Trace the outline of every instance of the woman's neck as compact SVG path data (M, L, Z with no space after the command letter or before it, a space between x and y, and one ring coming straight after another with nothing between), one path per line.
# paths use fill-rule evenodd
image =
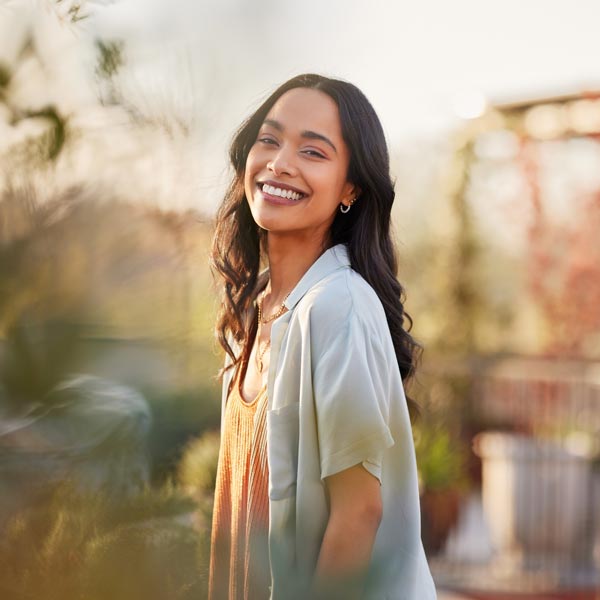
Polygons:
M276 307L280 305L310 267L324 251L323 240L318 240L313 243L309 240L303 239L301 243L287 236L279 236L269 232L267 239L267 248L269 268L269 282L266 287L265 306Z

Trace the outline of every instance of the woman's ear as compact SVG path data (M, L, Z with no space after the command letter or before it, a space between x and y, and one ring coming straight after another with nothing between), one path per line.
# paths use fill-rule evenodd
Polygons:
M346 182L342 195L341 202L347 205L353 203L361 195L362 191L360 187L350 182Z

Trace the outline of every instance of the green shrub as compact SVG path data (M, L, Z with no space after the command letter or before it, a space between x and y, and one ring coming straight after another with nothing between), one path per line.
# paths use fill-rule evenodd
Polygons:
M415 443L420 487L422 492L426 490L437 491L452 488L464 488L467 483L466 467L467 463L467 449L462 441L457 438L453 438L448 430L443 429L441 425L420 423L414 427L415 435Z
M196 505L194 501L171 485L155 490L148 488L132 498L116 500L101 494L82 494L69 484L61 484L44 505L23 511L9 522L0 540L0 596L5 600L146 600L182 600L204 598L206 593L206 572L202 567L208 563L201 537L193 528L191 515Z

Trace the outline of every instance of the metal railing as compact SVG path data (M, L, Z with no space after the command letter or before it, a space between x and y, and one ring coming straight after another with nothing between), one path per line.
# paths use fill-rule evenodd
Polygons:
M474 453L481 462L481 480L462 501L459 522L450 535L442 551L429 558L438 586L500 599L511 594L526 594L536 598L600 598L600 426L600 364L518 358L491 363L471 370L467 409L470 419Z

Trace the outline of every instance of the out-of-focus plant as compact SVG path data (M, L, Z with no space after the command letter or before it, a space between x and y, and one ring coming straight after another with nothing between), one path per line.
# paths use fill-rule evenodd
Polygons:
M472 455L470 451L470 424L467 399L463 395L469 392L469 377L460 371L447 370L443 374L431 369L421 372L418 378L417 400L422 408L420 417L413 422L413 429L419 482L421 513L421 533L426 552L431 556L442 550L449 533L458 522L461 502L471 488L471 463Z
M154 403L154 412L159 412L151 446L168 441L172 448L203 428L203 420L214 426L214 415L218 415L217 388L210 385L210 376L216 372L218 359L214 354L209 322L214 309L210 288L210 275L204 257L208 229L195 213L170 213L109 199L75 188L42 202L32 190L9 188L0 199L0 334L2 406L25 410L30 404L49 402L48 392L70 373L94 368L100 346L89 344L96 336L105 336L115 344L122 338L141 339L146 347L162 348L166 372L176 366L178 387L168 392L145 386L142 393ZM172 431L174 436L162 435Z
M57 15L61 20L76 23L89 17L89 12L86 12L87 6L90 3L85 0L51 0L48 3L55 11Z
M581 358L594 354L591 346L598 341L600 333L600 246L598 238L600 227L600 191L586 197L568 223L553 221L546 213L540 200L534 202L533 221L529 231L530 247L529 266L530 288L534 298L539 305L547 322L546 350L548 354Z
M502 218L493 226L515 234L515 241L504 259L497 248L492 255L488 244L472 244L478 237L458 239L449 253L464 257L466 269L448 270L465 307L478 308L476 300L486 297L485 279L463 279L479 261L473 250L483 251L493 277L486 278L492 283L506 280L506 284L497 289L504 298L504 307L483 305L483 320L478 324L471 309L461 314L472 316L466 321L455 319L464 336L477 340L479 329L493 330L485 321L499 321L498 307L504 312L504 329L509 335L509 351L575 358L596 358L600 350L600 317L597 308L600 298L600 248L597 237L600 224L600 195L592 164L585 159L598 153L597 101L576 94L558 99L550 98L493 107L481 117L464 125L464 133L470 139L464 147L459 147L455 163L464 165L463 176L457 178L454 215L465 215L457 221L464 224L463 231L469 232L470 219L463 209L470 176L481 215L487 205ZM557 115L575 115L581 105L592 107L583 117L563 119ZM545 121L546 129L534 117L539 114L551 115ZM447 294L442 290L442 307L447 305ZM502 329L496 329L496 340L503 339ZM459 338L450 332L450 343ZM497 344L491 351L505 350ZM519 325L511 333L510 323ZM481 181L491 181L486 187Z
M100 309L110 295L134 293L140 280L170 264L169 245L143 236L148 229L156 235L152 217L145 217L143 210L115 203L100 205L86 202L86 195L68 194L64 200L38 205L33 197L15 190L0 203L0 280L2 312L2 386L0 420L3 431L13 425L12 417L33 419L39 414L29 408L41 405L52 411L55 436L72 433L79 422L58 427L58 413L65 412L66 396L56 388L77 365L83 336L110 322L110 312ZM27 511L21 511L6 528L0 553L0 597L15 598L161 599L203 597L202 564L200 541L191 527L191 512L195 504L187 499L175 502L149 490L144 496L113 499L106 493L85 494L75 480L72 488L50 498L51 487L46 485ZM119 225L125 218L142 230L134 238ZM29 474L39 489L42 472ZM45 442L40 436L20 442ZM36 468L27 458L24 467ZM96 408L103 409L100 397ZM15 444L17 432L10 434Z
M421 421L414 426L415 444L419 478L421 514L421 532L425 550L429 556L442 550L449 533L458 521L461 497L469 487L467 472L468 456L468 449L459 437L451 435L442 422Z
M181 486L191 494L199 497L212 494L215 488L220 438L219 431L207 431L202 435L189 441L183 450L182 456L177 471L177 480Z
M54 399L49 393L78 363L82 330L82 324L64 319L56 318L39 321L33 316L24 315L8 328L5 336L3 357L0 363L0 384L2 388L0 403L15 409L28 403L50 404Z
M11 169L18 165L28 164L32 166L39 166L54 162L63 148L68 136L68 117L61 109L50 101L42 103L38 97L30 105L22 104L20 98L14 93L11 85L14 68L2 63L0 67L0 105L10 117L11 127L15 128L20 126L23 131L28 131L27 135L17 137L17 141L4 148L3 162L10 163ZM35 53L35 46L30 39L26 39L20 56L21 61L25 61Z
M40 85L36 93L23 93L22 86L24 82L30 86L32 77L51 81L53 66L40 51L40 45L35 38L35 28L32 22L25 30L21 40L17 40L18 48L13 64L0 63L0 108L12 131L21 130L22 135L10 136L14 139L0 145L0 156L11 171L22 168L40 167L44 168L52 165L74 134L71 124L74 116L73 107L64 104L61 97L54 97ZM95 73L101 85L110 86L112 78L123 65L123 42L115 40L95 40L96 63ZM86 1L52 0L47 3L44 19L55 23L69 35L78 32L68 31L90 15ZM28 76L17 76L22 68ZM81 110L89 110L90 106L82 106ZM23 19L32 18L21 15Z
M418 423L414 426L415 436L415 441L420 487L423 493L430 491L441 491L451 489L463 491L468 487L468 479L466 473L466 468L468 460L468 448L458 439L451 434L441 423L433 424Z
M195 527L201 537L204 557L209 558L210 554L211 529L214 497L220 440L219 431L209 431L189 441L184 448L176 472L176 480L179 487L196 500ZM207 562L202 567L204 571L208 571L209 566Z
M22 512L11 521L0 541L0 596L6 600L77 600L84 598L91 600L180 600L205 598L206 575L198 566L206 562L198 535L191 526L189 516L194 507L194 501L169 485L157 490L148 489L132 498L116 501L102 494L83 494L74 490L67 482L57 487L44 506Z
M202 265L208 233L208 226L192 211L176 215L114 199L98 190L94 193L72 188L42 202L32 190L9 187L0 198L0 332L5 333L22 318L41 320L64 317L92 329L103 326L123 336L127 334L166 338L190 330L191 320L205 326L212 310L208 268ZM174 324L173 318L185 319L187 323ZM191 337L183 342L191 345Z

